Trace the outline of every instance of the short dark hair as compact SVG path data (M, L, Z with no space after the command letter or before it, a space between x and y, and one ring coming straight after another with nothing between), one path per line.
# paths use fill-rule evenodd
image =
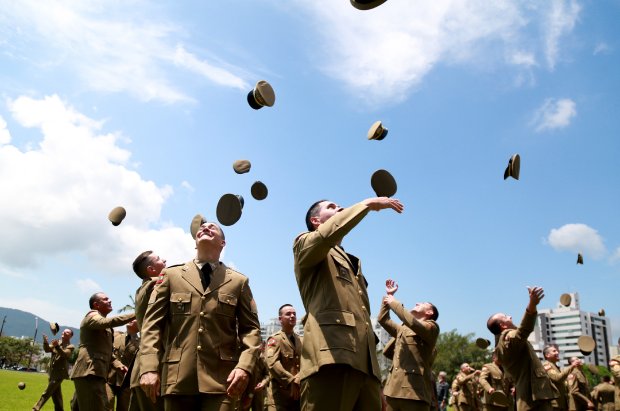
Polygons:
M430 307L431 306L433 313L431 317L431 318L433 321L437 321L439 314L438 310L435 305L429 302Z
M323 199L318 201L317 201L311 205L306 214L305 220L308 231L314 231L315 229L313 223L311 222L311 218L317 216L320 207L318 206L323 202L328 200Z
M495 314L491 315L487 321L487 327L492 334L497 335L501 334L501 328L499 320L500 319L494 318L498 313Z
M547 355L552 348L556 348L555 345L546 345L543 349L543 356L546 358Z
M611 381L611 377L608 375L604 375L602 378L604 382L609 382Z
M292 304L286 303L279 307L278 312L278 316L281 316L281 312L283 308L288 306L293 307Z
M89 307L92 309L94 309L94 303L98 301L99 299L98 295L103 294L100 292L95 292L89 299Z
M132 264L133 270L139 278L143 279L147 277L146 270L149 264L149 258L153 251L149 250L145 251L138 255Z

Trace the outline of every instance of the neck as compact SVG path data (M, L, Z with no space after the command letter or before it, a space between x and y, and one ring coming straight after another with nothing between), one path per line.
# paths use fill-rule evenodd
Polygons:
M283 326L282 331L288 336L289 336L293 334L293 328L284 328Z
M220 253L221 250L206 249L198 249L197 252L196 258L198 261L205 262L203 261L212 262L217 262L219 261Z

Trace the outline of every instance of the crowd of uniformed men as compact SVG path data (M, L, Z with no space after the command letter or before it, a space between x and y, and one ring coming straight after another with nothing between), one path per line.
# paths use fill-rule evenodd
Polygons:
M387 377L383 382L376 353L377 337L371 325L367 285L360 259L344 250L341 244L344 237L372 211L391 210L401 214L404 206L397 198L374 197L345 208L325 199L312 203L305 216L307 230L293 241L294 271L305 310L303 339L293 330L298 321L294 306L283 303L278 312L281 330L262 342L257 308L246 276L219 261L227 240L219 224L201 219L192 231L196 244L196 257L191 261L166 268L166 261L151 251L141 252L132 265L142 282L135 295L135 313L108 317L113 304L104 293L95 293L89 300L90 309L81 323L78 355L70 376L76 386L71 410L113 410L145 410L363 410L445 410L448 404L458 411L603 410L620 410L618 387L620 376L620 358L616 357L610 363L616 386L606 377L597 387L589 388L579 358L571 358L569 367L559 368L559 352L553 345L544 349L545 362L540 362L527 338L534 328L537 306L545 292L539 287L528 288L529 300L519 327L512 323L512 317L499 312L488 318L487 326L495 336L494 360L476 371L465 362L450 387L444 371L436 379L432 372L439 332L437 306L423 301L408 309L394 297L399 285L392 279L386 280L377 320L392 337L383 353L393 361ZM73 350L71 329L63 331L62 340L44 341L45 351L52 353L49 386L33 409L38 411L49 397L53 398L56 410L63 410L59 385L67 376L67 361ZM127 332L114 334L113 327L127 324ZM391 313L398 317L398 323L390 318Z

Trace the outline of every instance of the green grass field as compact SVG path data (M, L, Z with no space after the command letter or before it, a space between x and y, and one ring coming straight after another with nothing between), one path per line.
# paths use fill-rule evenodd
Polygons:
M48 384L48 375L45 373L27 372L0 370L0 400L0 411L23 411L31 410L33 406L38 400ZM65 380L62 385L63 397L64 405L66 410L70 409L70 401L73 396L74 390L74 386L73 382L69 380ZM53 410L53 403L50 398L43 408L43 410ZM19 390L18 385L19 381L27 384L25 390Z

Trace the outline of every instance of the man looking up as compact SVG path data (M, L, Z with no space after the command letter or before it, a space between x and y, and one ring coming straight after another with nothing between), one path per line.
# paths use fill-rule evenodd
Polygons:
M391 209L399 213L403 212L403 206L399 200L386 197L377 197L364 200L348 208L343 208L330 201L324 200L315 202L307 211L305 220L308 231L301 234L295 239L293 247L295 276L306 313L300 375L301 383L301 401L303 410L324 410L337 409L341 411L381 409L380 371L376 355L376 336L373 331L370 316L367 283L362 273L360 259L346 252L340 245L343 239L371 210L376 211Z
M487 320L487 327L496 337L496 351L499 360L508 376L512 378L516 391L517 411L540 410L552 411L552 400L557 397L550 380L528 339L529 334L533 331L537 316L537 306L544 296L544 290L540 287L528 287L529 301L523 318L518 328L514 324L511 316L501 313L494 314Z
M64 407L63 402L61 384L63 380L68 378L68 365L67 361L71 356L75 347L70 342L73 332L71 329L64 329L60 340L53 340L49 344L47 335L43 335L43 347L45 352L51 353L49 368L49 384L39 400L32 409L35 411L39 411L50 397L52 398L55 411L63 411Z
M194 260L166 268L151 295L141 329L142 336L140 348L140 384L153 402L160 391L160 384L166 410L208 410L231 411L236 408L238 397L244 392L258 356L261 337L256 305L252 296L248 278L219 261L221 253L226 243L221 227L213 222L204 222L196 233L196 256Z

